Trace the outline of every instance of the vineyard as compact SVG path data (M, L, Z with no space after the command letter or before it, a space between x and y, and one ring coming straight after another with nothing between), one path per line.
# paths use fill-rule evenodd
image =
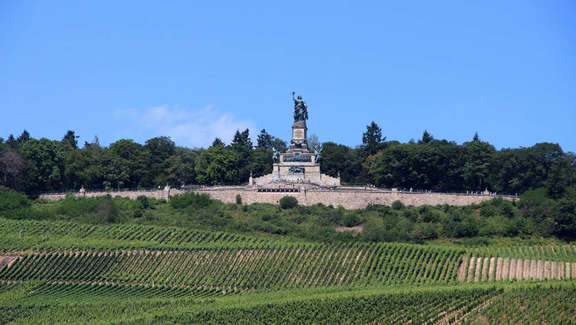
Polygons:
M43 280L50 281L123 283L128 284L155 284L190 288L216 287L228 291L269 288L369 285L385 285L405 283L447 283L456 281L457 270L463 251L450 249L426 248L414 245L394 244L383 244L361 245L357 244L334 246L302 246L236 249L157 250L132 250L112 251L82 250L43 252L22 255L0 269L0 280L11 281Z
M3 307L0 322L16 324L52 324L56 323L77 324L95 323L136 324L307 324L311 323L332 324L408 324L492 324L507 323L516 324L525 323L534 324L549 323L568 324L574 322L576 285L553 283L548 285L502 286L481 285L394 289L364 289L348 291L302 290L280 291L265 293L255 293L238 296L216 296L206 299L167 298L143 299L136 295L130 300L124 300L121 308L118 303L123 300L112 295L108 303L95 303L91 300L73 304L71 300L78 300L80 296L71 292L48 306L42 305L42 293L24 300L14 301ZM0 292L0 301L10 293L10 289ZM16 292L19 285L11 284L9 288ZM52 289L59 294L61 287ZM16 313L24 317L15 318Z
M544 324L548 323L563 324L572 324L576 322L576 286L573 285L569 287L544 287L516 289L508 291L492 300L490 304L485 308L471 314L465 324L496 324L504 322L512 324Z
M397 243L333 243L305 242L291 239L134 224L91 225L74 223L0 219L0 324L261 324L288 323L413 324L540 323L552 319L562 323L576 322L576 245L491 246L470 249Z
M93 225L68 222L48 222L29 220L13 220L0 218L0 249L6 250L55 248L172 248L176 247L180 249L203 247L251 247L272 242L283 242L283 240L266 238L221 232L190 230L174 227L163 227L144 225L127 224L109 225Z
M264 304L247 308L227 308L159 317L148 322L155 324L238 324L239 319L241 324L303 324L310 323L339 324L343 323L362 324L374 323L381 324L405 324L409 323L420 324L450 323L460 320L468 313L476 309L488 300L502 292L493 288L486 289L448 290L433 292L404 293L372 295L327 299L315 299L293 302L274 304ZM145 323L140 319L131 324Z

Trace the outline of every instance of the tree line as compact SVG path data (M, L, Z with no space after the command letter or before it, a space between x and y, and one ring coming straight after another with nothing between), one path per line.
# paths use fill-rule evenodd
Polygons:
M286 150L286 143L262 129L253 144L248 130L238 130L229 145L217 138L209 148L192 149L178 146L168 137L154 137L141 144L128 139L121 139L107 146L100 145L97 138L79 147L75 131L68 131L61 140L35 139L25 130L17 137L0 138L0 186L31 194L42 192L76 190L83 186L87 189L149 188L167 185L178 186L185 184L227 185L247 183L251 173L256 178L272 171L272 148L281 151ZM387 140L378 124L371 122L362 135L362 145L351 147L331 142L321 143L323 160L321 166L322 172L335 177L340 175L343 184L372 184L379 187L440 191L484 191L511 193L522 193L530 189L545 188L551 197L562 197L567 189L576 184L576 158L573 152L564 152L559 144L539 143L531 147L499 150L489 143L481 140L477 134L470 141L460 144L451 141L436 139L426 131L420 140L403 143Z

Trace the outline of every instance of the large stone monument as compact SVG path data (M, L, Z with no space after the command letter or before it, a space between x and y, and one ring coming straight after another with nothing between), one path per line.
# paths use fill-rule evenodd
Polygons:
M293 91L292 96L294 103L294 121L292 127L292 138L289 147L286 152L281 153L274 149L273 158L273 173L257 178L253 178L250 185L261 186L280 186L288 184L307 184L328 187L340 186L340 179L325 175L320 173L321 152L321 148L310 148L307 142L307 130L308 108L301 96L294 97L295 93Z

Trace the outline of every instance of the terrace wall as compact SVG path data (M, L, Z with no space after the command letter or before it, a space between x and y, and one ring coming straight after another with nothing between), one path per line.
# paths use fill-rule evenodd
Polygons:
M431 193L389 191L371 189L367 190L361 187L356 188L350 187L332 190L322 189L310 189L297 192L260 192L251 187L237 186L222 186L201 188L190 190L199 193L208 193L211 198L219 200L225 203L235 203L237 194L241 196L243 204L262 203L277 204L283 196L294 196L301 205L314 205L320 203L326 205L341 206L347 209L360 209L372 204L390 205L395 201L400 201L406 205L418 206L425 205L441 205L446 204L456 206L462 206L485 201L498 197L508 200L518 199L513 196L500 196L477 194ZM175 189L168 190L144 191L121 191L99 192L73 193L75 197L95 197L107 195L134 199L142 195L152 198L161 199L167 199L171 196L180 194L186 191ZM66 197L65 193L42 194L41 198L49 200L59 200Z

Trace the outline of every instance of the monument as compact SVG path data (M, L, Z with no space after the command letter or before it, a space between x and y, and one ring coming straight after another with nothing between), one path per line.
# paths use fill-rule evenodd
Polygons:
M272 173L264 176L252 179L250 185L263 187L278 187L297 184L310 185L325 187L331 187L340 186L340 179L326 175L320 173L321 156L321 147L310 148L307 139L307 133L308 107L300 95L296 97L294 91L291 96L294 103L294 121L292 127L292 138L289 146L286 152L280 153L273 147L273 169Z

